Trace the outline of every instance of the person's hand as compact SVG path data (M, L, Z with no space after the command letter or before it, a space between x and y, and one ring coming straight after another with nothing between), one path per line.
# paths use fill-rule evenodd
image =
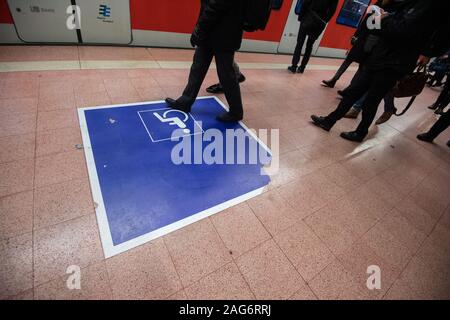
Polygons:
M192 33L191 37L190 38L190 43L193 48L197 47L196 46L197 41L198 41L197 37L195 33Z
M198 31L196 27L191 35L190 42L192 47L194 47L194 48L199 45L200 41L199 40Z
M420 66L424 66L428 65L428 64L430 61L430 57L425 56L421 55L420 56L418 60L418 65Z

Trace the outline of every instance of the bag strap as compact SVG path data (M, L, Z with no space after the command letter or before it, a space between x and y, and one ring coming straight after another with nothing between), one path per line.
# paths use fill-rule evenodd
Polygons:
M395 116L397 116L398 117L403 115L410 109L414 102L417 97L418 96L413 96L410 100L408 104L402 112L398 113L396 111Z

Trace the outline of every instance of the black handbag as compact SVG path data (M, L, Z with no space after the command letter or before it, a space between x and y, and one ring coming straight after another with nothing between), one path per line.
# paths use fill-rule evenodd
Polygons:
M427 72L427 68L424 66L419 66L416 71L406 76L397 83L393 90L394 97L398 98L411 97L417 96L421 94L429 78L429 76Z
M427 80L428 82L429 76L426 66L418 66L417 71L410 74L405 77L397 83L393 90L394 97L398 98L411 97L411 98L404 110L398 113L395 113L396 116L401 116L405 114L411 107L416 99L418 95L420 95L425 87Z

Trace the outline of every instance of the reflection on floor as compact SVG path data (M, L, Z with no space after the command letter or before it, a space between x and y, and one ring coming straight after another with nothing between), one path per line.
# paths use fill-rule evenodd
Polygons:
M152 68L140 68L138 63L125 66L116 63L109 69L71 70L62 63L44 63L40 67L49 71L0 72L0 251L0 299L91 298L181 299L185 298L296 299L367 299L450 298L450 199L449 195L450 167L450 149L445 144L450 138L450 131L445 132L433 145L416 141L415 135L429 128L436 118L426 107L436 99L439 91L426 89L406 115L371 129L370 139L359 146L340 139L338 132L356 127L355 120L343 120L328 134L312 126L308 120L311 113L325 114L338 104L335 90L320 86L320 81L329 78L341 60L313 58L311 64L320 66L301 75L293 75L279 68L265 70L264 65L289 64L290 56L242 53L237 54L237 62L262 64L257 68L242 69L248 80L242 85L246 124L253 128L280 128L281 154L280 172L263 195L137 248L105 260L102 252L83 151L75 147L82 142L75 108L81 107L155 100L179 95L187 79L185 63L171 69L159 63L166 61L185 62L192 58L192 51L138 48L3 46L0 50L0 62L51 61L120 61L155 62ZM372 265L380 266L382 275L381 290L369 291L366 286L367 268ZM82 274L81 290L67 290L67 267L71 265L80 265ZM338 89L345 88L353 74L350 70L338 84ZM203 88L217 81L216 71L210 71ZM396 101L399 108L407 103L403 98Z

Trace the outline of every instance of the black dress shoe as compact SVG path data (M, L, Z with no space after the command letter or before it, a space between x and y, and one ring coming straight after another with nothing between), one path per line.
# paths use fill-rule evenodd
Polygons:
M360 134L355 131L351 132L343 132L339 135L344 139L355 142L361 142L364 140L365 136Z
M230 112L226 112L216 117L217 120L223 122L237 122L243 119L243 117L242 115L240 116L234 114Z
M300 66L299 68L298 66L297 72L303 74L305 70L305 67L304 66Z
M223 93L223 88L221 84L220 83L216 83L218 84L215 84L211 86L206 89L207 92L210 93L214 94Z
M290 66L286 69L289 71L294 74L297 72L297 67L295 66Z
M322 82L323 86L330 88L334 88L336 83L336 81L332 80L323 80Z
M433 143L434 137L433 137L427 132L425 133L424 133L417 135L417 139L425 142L432 143Z
M165 101L169 107L173 109L182 111L188 113L191 111L191 107L189 106L184 105L180 103L176 100L171 98L166 98Z
M443 108L438 108L433 112L438 115L443 115L445 113Z
M330 131L333 125L328 124L325 117L323 117L315 115L311 115L311 118L313 122L313 124L321 128L326 131Z

